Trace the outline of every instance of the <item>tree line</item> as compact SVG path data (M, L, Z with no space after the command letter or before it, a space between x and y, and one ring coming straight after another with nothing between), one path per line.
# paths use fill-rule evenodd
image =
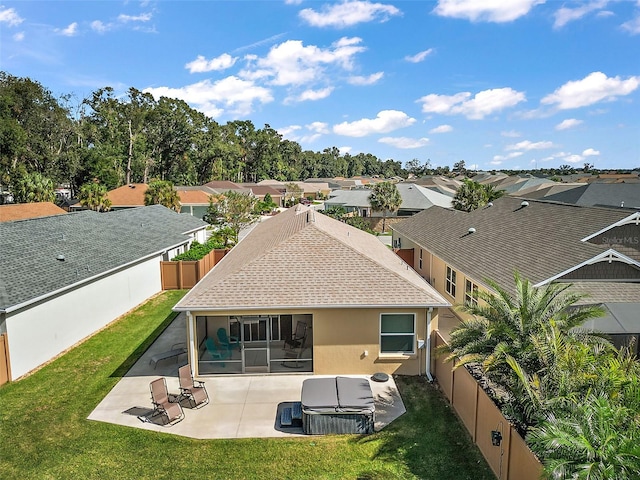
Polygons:
M200 185L213 180L228 180L236 182L255 182L268 178L283 181L293 181L307 178L368 175L390 177L405 174L400 161L382 160L371 154L341 154L338 148L332 147L319 151L303 150L298 143L286 139L267 124L259 129L249 120L236 120L221 124L192 108L182 100L164 97L158 99L133 87L119 97L112 87L97 89L88 98L78 99L69 94L57 98L37 81L0 72L0 183L3 189L16 189L21 182L50 181L57 185L68 185L74 194L86 183L96 181L110 189L129 183L147 183L152 179L167 180L179 185ZM41 177L33 180L35 173Z

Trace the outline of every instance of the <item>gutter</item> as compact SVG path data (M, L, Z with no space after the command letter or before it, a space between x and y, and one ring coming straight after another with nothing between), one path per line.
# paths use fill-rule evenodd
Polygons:
M430 313L434 308L444 308L453 306L449 303L442 304L433 304L428 306L424 304L414 305L407 304L373 305L351 304L343 304L319 305L315 304L303 305L272 305L250 306L242 305L215 307L202 307L194 305L184 306L177 305L171 310L179 312L197 311L200 312L221 312L233 310L246 311L265 311L269 310L314 309L356 308L360 309L364 308L377 309L383 308L392 309L424 308L428 308Z

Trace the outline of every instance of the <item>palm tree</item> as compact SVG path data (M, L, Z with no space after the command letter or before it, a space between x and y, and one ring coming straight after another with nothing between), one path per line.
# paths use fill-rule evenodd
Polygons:
M382 182L375 185L369 197L369 202L373 211L383 211L383 221L382 232L385 233L386 223L386 218L387 212L393 212L397 211L402 203L402 198L395 184L388 182Z
M453 199L453 207L458 210L469 212L485 205L489 202L500 198L505 195L505 190L496 190L495 186L491 185L484 185L469 179L464 179L462 184L458 189Z
M583 295L567 292L570 284L548 284L542 287L535 287L516 272L514 276L515 286L514 295L508 292L493 281L487 281L488 286L497 293L479 292L480 303L467 305L463 308L473 316L463 322L452 331L449 344L439 348L439 353L448 353L447 360L456 360L456 366L478 364L489 379L506 390L507 413L520 423L521 430L533 423L532 415L528 410L529 400L522 392L522 383L514 366L516 361L523 374L532 375L543 371L545 363L537 347L548 332L550 324L556 329L558 335L567 335L571 328L581 325L588 319L602 315L600 307L589 306L575 307L574 305Z
M41 175L40 173L35 172L33 173L26 173L15 182L13 193L16 203L54 202L55 198L54 186L52 180Z
M572 404L571 410L560 415L553 415L540 425L531 431L527 438L534 452L542 459L546 473L552 478L565 479L579 479L628 480L637 479L640 471L640 423L634 410L615 403L605 396L590 395Z
M178 194L172 182L163 180L155 180L149 183L147 191L145 193L144 199L145 205L152 205L159 204L164 206L177 212L179 212L181 208L180 199Z
M107 195L107 187L96 182L90 182L81 186L78 197L81 204L94 211L103 212L110 210L112 202Z

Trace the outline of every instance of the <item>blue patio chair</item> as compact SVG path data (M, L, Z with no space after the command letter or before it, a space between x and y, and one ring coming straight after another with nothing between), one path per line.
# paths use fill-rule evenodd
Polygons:
M236 345L240 351L240 343L237 337L232 336L228 336L225 328L222 327L217 330L217 336L218 342L221 346L225 346L231 350Z
M206 337L205 344L206 350L213 360L223 360L231 357L231 350L226 346L219 348L211 337ZM219 364L224 367L226 363Z

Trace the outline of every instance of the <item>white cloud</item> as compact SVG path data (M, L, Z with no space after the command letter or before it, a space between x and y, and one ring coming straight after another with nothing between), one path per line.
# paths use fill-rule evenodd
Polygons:
M290 140L305 144L306 143L311 143L317 140L326 134L330 133L327 123L316 121L318 122L313 122L304 126L304 134L302 131L303 127L296 125L291 125L291 126L278 129L278 133L286 137Z
M556 11L554 15L555 17L554 28L560 28L572 21L577 20L594 11L603 9L610 2L607 0L596 0L586 3L581 3L577 8L562 7Z
M137 22L147 22L151 20L152 18L152 13L145 13L137 16L133 16L124 14L120 14L118 17L118 21L122 23Z
M285 0L285 4L292 5L297 5L301 4L303 0Z
M508 160L522 156L524 152L515 151L505 155L495 155L493 158L493 162L499 162L495 164L499 164L506 160Z
M338 149L341 155L344 155L351 152L353 148L349 146L341 146L343 147L338 147Z
M555 129L560 131L561 130L565 130L573 128L583 123L583 121L581 120L570 118L572 119L566 119L561 122L555 126Z
M600 155L600 151L598 151L592 148L587 148L589 149L585 149L582 153L582 156L586 157L593 156L598 156Z
M76 35L77 34L78 24L77 22L73 22L64 29L60 30L59 30L61 35L71 37Z
M423 61L426 57L430 55L434 52L434 51L435 50L432 48L425 50L411 56L405 56L405 60L412 63L418 63Z
M348 82L353 85L362 86L375 84L384 76L384 72L378 72L367 76L352 76L348 78Z
M622 24L621 27L625 30L629 32L634 35L639 34L640 34L640 15L637 15L636 17Z
M501 136L509 138L518 138L522 136L523 135L519 132L512 130L510 131L503 131L501 132Z
M112 24L106 24L99 20L94 20L90 25L92 30L96 31L98 33L104 33L108 31L112 28Z
M328 88L318 89L319 90L308 89L304 91L299 95L295 97L288 97L285 101L285 103L301 102L306 101L314 101L326 98L332 93L334 87L326 87Z
M15 34L12 37L14 41L19 42L25 39L25 33L23 32L19 32Z
M256 85L252 82L231 76L212 83L209 79L180 88L161 87L144 89L144 92L150 93L156 98L163 96L181 99L214 118L228 112L238 115L248 115L252 110L253 104L257 102L265 104L274 101L271 92L267 89Z
M405 137L384 137L380 139L379 138L378 142L386 144L402 149L409 149L420 148L425 146L430 143L428 138L421 138L417 139Z
M323 122L316 121L306 125L304 126L311 131L313 131L322 134L328 134L331 132L327 123Z
M569 163L578 163L583 161L584 159L585 158L580 155L574 154L569 154L561 160L565 161Z
M445 124L438 126L428 131L432 134L443 133L447 133L452 131L453 127L449 125Z
M450 96L444 95L430 94L419 99L418 102L422 102L422 112L427 113L454 114L461 114L465 116L469 119L482 119L486 116L516 105L521 102L526 100L525 93L508 88L491 89L479 92L471 99L471 92L462 92Z
M203 55L198 55L196 59L186 64L185 68L189 69L190 73L200 73L212 71L220 71L232 67L236 62L238 58L236 57L231 57L229 54L225 53L217 57L207 60Z
M577 108L591 105L604 100L610 101L619 96L627 95L637 89L640 84L640 76L633 76L623 81L619 76L613 77L607 77L603 72L593 72L583 79L575 81L569 81L541 100L541 104L552 105L561 110Z
M5 23L11 26L17 26L25 20L21 18L14 8L1 9L4 7L0 6L0 20L0 24Z
M319 12L309 7L300 11L299 16L308 23L313 26L320 27L333 27L342 28L358 24L377 20L381 22L387 21L391 17L395 15L401 15L401 11L397 8L391 5L355 0L357 1L346 1L335 4L325 4Z
M526 140L516 144L508 145L505 148L506 151L517 150L522 150L526 151L553 148L554 144L550 141L531 142L531 141Z
M504 162L503 161L498 159L498 160L495 159L489 162L489 163L496 166L500 165Z
M294 132L299 131L302 127L299 125L290 125L292 126L282 127L277 129L277 132L284 137L290 137Z
M345 122L333 126L333 132L340 135L355 137L361 137L376 133L387 133L397 129L406 127L412 125L416 120L408 116L404 112L393 110L385 110L379 112L376 118L372 119L363 119L352 122Z
M545 0L476 0L439 0L438 4L432 13L445 17L467 19L474 22L478 21L497 22L495 23L509 22L527 14L534 6L545 3Z
M330 66L337 66L349 71L353 68L354 55L364 51L365 47L360 46L362 39L355 37L350 38L344 37L332 44L330 48L324 49L313 45L305 46L298 40L289 40L273 47L265 58L245 57L252 63L239 74L244 78L256 80L261 79L269 79L271 84L280 86L289 85L298 85L315 82L322 78L326 68Z

